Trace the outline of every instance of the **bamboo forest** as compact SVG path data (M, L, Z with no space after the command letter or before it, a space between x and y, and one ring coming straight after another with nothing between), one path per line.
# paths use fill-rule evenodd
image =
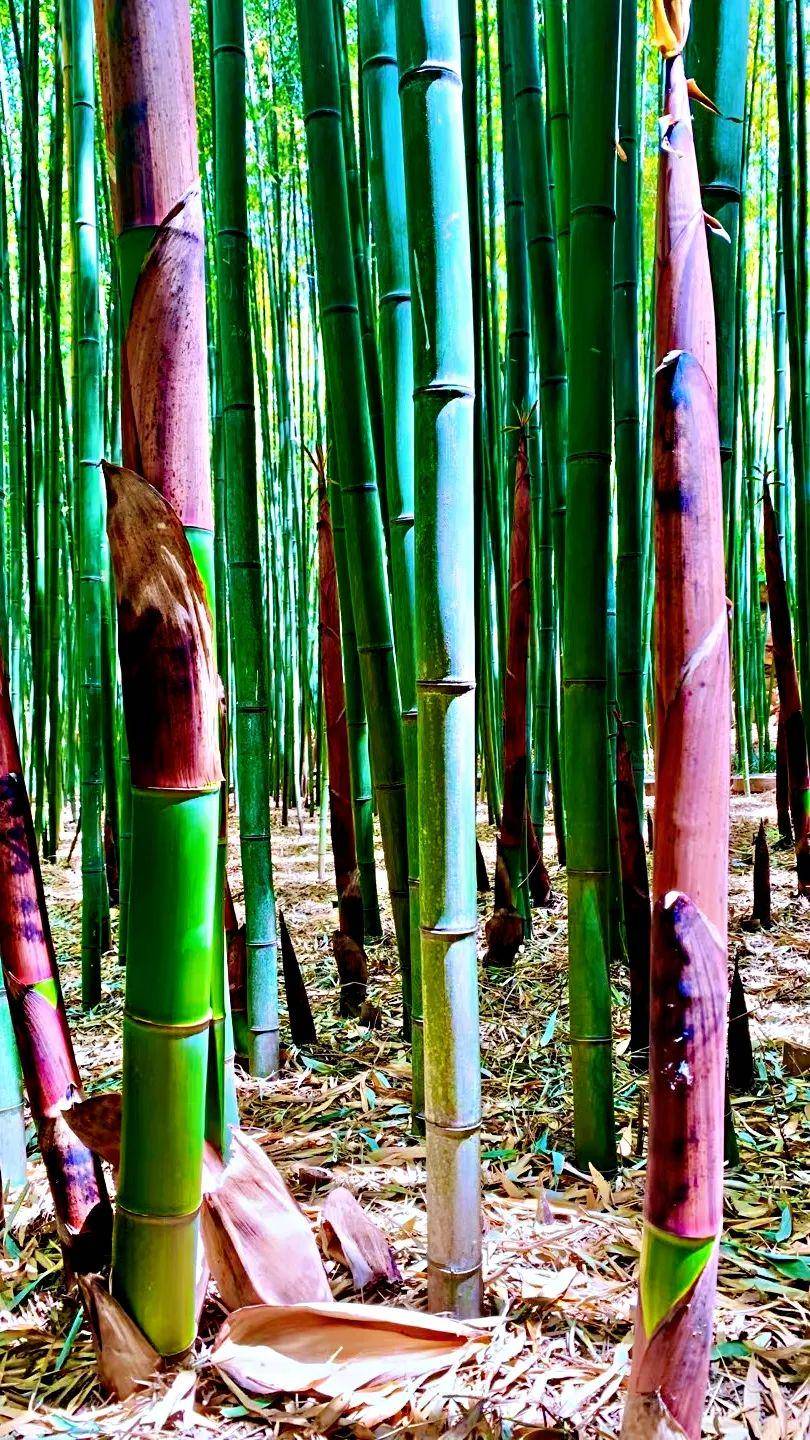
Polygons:
M810 1440L810 618L810 0L0 0L0 1437L354 1437L358 1440Z

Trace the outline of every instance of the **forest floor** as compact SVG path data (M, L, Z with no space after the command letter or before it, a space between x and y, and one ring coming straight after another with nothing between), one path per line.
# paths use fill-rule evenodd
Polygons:
M184 1369L168 1373L122 1404L109 1404L99 1389L90 1337L74 1293L66 1294L42 1165L33 1156L23 1197L6 1203L7 1232L0 1232L0 1436L97 1436L324 1434L439 1437L612 1437L618 1434L631 1337L643 1193L646 1084L627 1065L627 986L623 973L616 976L616 1099L622 1170L614 1179L578 1173L573 1164L565 970L565 877L550 865L557 901L551 912L535 912L534 933L507 977L481 977L485 1266L488 1345L454 1373L401 1390L375 1424L351 1403L278 1396L258 1401L228 1386L209 1361L211 1343L225 1312L210 1299L203 1314L202 1338ZM774 826L774 795L734 796L730 872L730 955L739 957L748 998L757 1076L754 1094L733 1097L741 1165L727 1176L715 1340L705 1434L791 1440L810 1434L810 1077L793 1076L784 1043L810 1045L810 904L796 899L793 854L772 854L774 930L749 934L740 927L751 907L752 836L761 816ZM370 950L373 996L383 1008L383 1027L375 1031L336 1018L337 987L329 940L333 922L331 877L317 882L317 822L273 829L277 890L305 975L320 1040L307 1054L288 1050L278 1079L259 1083L239 1073L241 1120L274 1160L313 1223L324 1192L300 1184L299 1165L325 1167L350 1190L389 1238L403 1281L362 1297L417 1310L425 1307L424 1149L409 1129L408 1056L399 1036L396 963L387 906L384 941ZM113 955L105 959L103 1004L86 1016L79 1009L79 853L67 864L67 847L44 877L80 1065L89 1092L117 1088L120 1081L122 976ZM351 1297L351 1277L331 1260L326 1263L336 1297ZM494 833L483 823L478 829L491 874ZM481 896L482 923L492 898Z

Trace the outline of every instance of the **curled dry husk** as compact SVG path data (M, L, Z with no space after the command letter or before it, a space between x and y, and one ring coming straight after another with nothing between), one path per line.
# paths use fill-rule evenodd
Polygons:
M104 463L107 492L107 527L116 585L123 697L133 785L139 788L205 790L218 785L222 778L218 738L219 683L214 657L213 623L200 576L182 525L172 506L147 481L132 471Z
M331 1291L315 1239L305 1217L287 1189L281 1175L257 1143L237 1130L233 1132L231 1158L216 1182L207 1187L202 1206L202 1235L206 1258L224 1305L229 1309L258 1305L288 1305L303 1301L331 1302Z
M117 1091L100 1093L75 1102L65 1113L65 1118L72 1132L94 1153L111 1165L116 1174L120 1166L122 1099L121 1093Z
M457 1367L488 1342L488 1337L460 1322L392 1307L335 1302L330 1305L252 1306L235 1312L226 1320L217 1337L211 1355L212 1364L250 1394L294 1393L343 1398L348 1403L373 1402L375 1391L389 1382L441 1373L452 1366Z
M100 1380L106 1389L123 1401L156 1372L161 1359L139 1328L110 1293L107 1283L99 1274L80 1278L82 1297L96 1355Z
M689 32L691 0L654 0L654 28L655 42L666 59L671 59L681 54L686 44Z
M355 1288L359 1290L378 1281L401 1282L401 1276L388 1241L380 1229L362 1209L350 1191L344 1187L339 1187L327 1195L320 1212L320 1228L324 1252L349 1268Z

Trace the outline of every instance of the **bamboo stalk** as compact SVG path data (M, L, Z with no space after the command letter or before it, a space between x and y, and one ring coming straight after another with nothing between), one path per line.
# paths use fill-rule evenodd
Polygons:
M81 696L80 721L82 900L82 999L86 1009L101 1000L100 964L105 903L101 821L104 783L102 688L102 616L105 603L106 555L103 484L100 467L102 441L99 283L94 156L95 132L95 98L93 16L90 0L64 0L66 14L65 43L70 46L71 122L70 126L72 227L74 252L74 319L77 353L75 418L76 478L79 489L78 526L80 557L79 584L79 613Z
M568 485L565 544L568 594L577 596L564 610L563 670L565 693L564 733L569 911L569 976L575 1140L578 1163L610 1171L616 1162L612 1088L608 910L610 877L607 715L607 562L612 421L611 399L615 145L619 43L619 4L608 4L597 27L588 9L578 2L572 13L571 46L573 65L569 376Z
M414 575L414 429L411 290L408 264L404 166L398 86L394 0L361 0L358 12L368 147L371 212L378 266L380 354L384 420L385 462L394 630L401 702L407 808L412 1020L412 1107L416 1129L422 1126L424 1104L423 1053L423 1013L420 944L417 755L417 706L414 645L415 586Z
M107 466L108 533L116 577L124 711L132 779L132 886L127 967L121 1167L114 1238L112 1289L161 1354L185 1351L196 1333L195 1276L212 995L212 961L219 963L217 869L220 800L219 709L212 616L214 559L208 418L204 253L189 12L182 0L156 8L147 0L132 0L122 12L111 0L98 0L96 24L107 142L116 163L113 197L125 332L122 397L124 472ZM141 606L153 603L152 639L145 643Z
M723 551L722 483L716 385L715 330L706 236L681 48L686 39L676 11L673 30L667 14L658 32L665 59L664 109L667 119L659 161L656 336L657 357L655 462L657 778L653 897L649 1151L639 1295L629 1395L622 1432L624 1436L683 1434L698 1440L707 1383L722 1201L727 976L727 881L729 742L729 663Z
M478 1314L482 1299L480 1191L480 1085L476 949L475 808L475 713L473 431L474 344L461 87L458 11L454 0L431 3L414 0L397 6L397 33L412 293L420 295L420 324L414 327L416 550L416 635L420 891L424 999L429 1307L465 1315Z
M277 927L272 868L269 807L269 722L267 688L267 647L260 564L254 383L248 300L250 239L248 234L245 117L245 48L243 0L213 0L211 37L214 92L216 239L219 337L221 360L228 566L235 701L236 778L239 801L239 830L245 900L247 979L248 1063L252 1075L267 1076L278 1068L278 1027Z
M350 230L336 50L331 0L296 0L309 165L310 199L313 219L327 388L335 439L338 475L344 507L352 602L369 735L372 771L398 946L402 981L404 1034L410 1035L411 991L405 777L400 703L382 520L371 433Z

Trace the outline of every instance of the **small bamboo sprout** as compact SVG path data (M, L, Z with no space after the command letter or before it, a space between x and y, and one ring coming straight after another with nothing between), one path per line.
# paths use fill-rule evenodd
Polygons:
M772 927L771 906L770 859L764 821L761 819L755 842L753 877L753 917L765 930Z
M294 1045L301 1047L315 1043L317 1036L304 980L283 913L279 910L279 934L282 957L284 983L291 1037Z
M688 29L688 7L656 0L657 39L665 57L664 110L659 165L657 247L655 443L654 479L656 578L656 848L654 857L651 980L649 1154L632 1372L622 1431L623 1437L699 1437L708 1377L722 1200L727 974L727 860L730 755L728 626L725 593L721 471L717 410L715 330L707 246L682 53Z
M476 877L477 891L479 895L489 893L491 888L486 863L479 843L476 839Z
M740 970L740 954L735 957L734 969L730 989L728 1035L728 1085L730 1090L746 1092L751 1090L754 1079L754 1064L748 1011L743 983Z

